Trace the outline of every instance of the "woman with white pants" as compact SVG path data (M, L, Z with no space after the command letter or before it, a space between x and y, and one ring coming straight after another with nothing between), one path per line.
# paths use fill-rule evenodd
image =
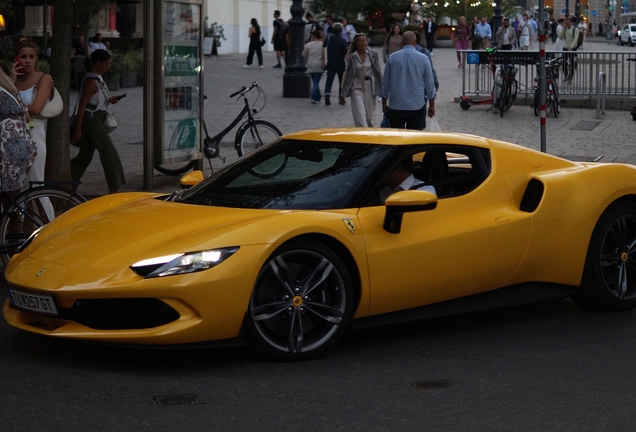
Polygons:
M382 79L382 73L380 68L380 64L377 52L368 48L365 34L359 33L353 39L349 50L345 73L343 78L342 91L340 98L340 105L346 104L345 98L350 96L354 123L356 127L373 127L372 120L377 98L381 87Z

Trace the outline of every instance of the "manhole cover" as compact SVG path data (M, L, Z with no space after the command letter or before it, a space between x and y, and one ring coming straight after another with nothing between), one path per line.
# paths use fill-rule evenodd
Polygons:
M604 155L596 156L589 156L569 155L557 155L558 157L572 161L577 162L597 162L604 157L602 156Z
M153 400L155 401L157 405L174 405L193 404L200 403L198 399L197 395L191 394L184 394L180 395L165 395L153 396Z
M451 386L452 384L450 380L427 380L429 381L411 382L410 385L418 389L438 389L447 388Z
M602 122L599 121L581 121L577 123L577 125L572 128L572 130L589 131L591 131Z

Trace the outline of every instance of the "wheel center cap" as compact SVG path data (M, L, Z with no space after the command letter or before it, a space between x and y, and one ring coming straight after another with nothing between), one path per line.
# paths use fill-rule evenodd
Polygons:
M621 260L624 262L628 261L629 256L627 252L623 252L621 255Z
M292 300L292 304L296 307L300 307L303 303L303 301L301 297L299 296L295 296Z

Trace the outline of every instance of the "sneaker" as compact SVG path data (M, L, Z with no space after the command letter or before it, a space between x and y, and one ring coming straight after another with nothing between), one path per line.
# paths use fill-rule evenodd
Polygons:
M309 101L313 104L317 104L318 102L319 101L311 100Z
M272 67L274 68L281 69L282 67L280 63L274 66Z
M325 97L325 105L329 105L327 106L331 105L330 98L329 94L328 96L327 94Z
M260 65L259 68L262 69L263 69L263 65Z
M243 68L250 68L251 66L252 65L245 64L244 63Z

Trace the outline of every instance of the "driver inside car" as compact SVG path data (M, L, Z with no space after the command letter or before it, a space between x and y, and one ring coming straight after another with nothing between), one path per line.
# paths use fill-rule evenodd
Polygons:
M381 202L383 203L391 194L401 191L410 190L420 190L429 192L437 196L437 194L434 186L428 185L423 181L417 178L412 174L413 166L413 161L411 157L407 157L402 160L388 175L385 180L385 185L380 191Z

